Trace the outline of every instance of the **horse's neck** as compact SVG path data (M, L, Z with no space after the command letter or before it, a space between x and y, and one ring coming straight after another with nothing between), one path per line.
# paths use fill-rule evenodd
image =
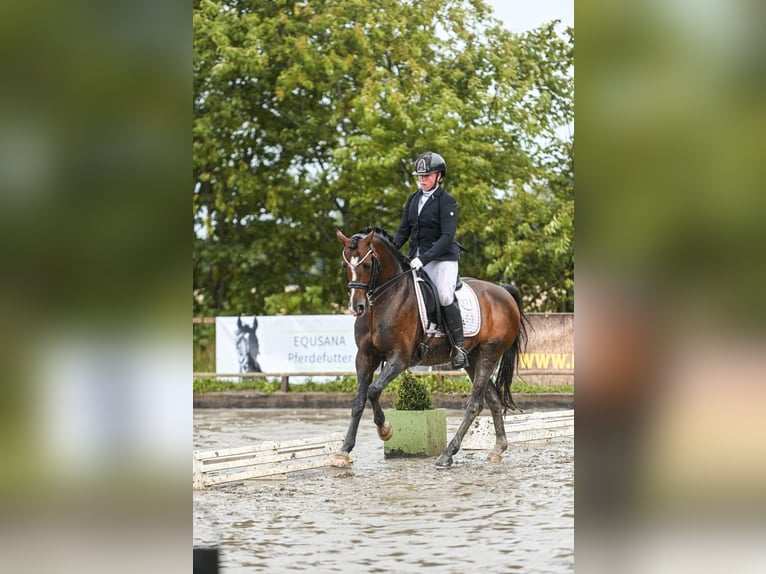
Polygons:
M400 267L398 263L391 266L389 271L385 273L381 273L376 285L374 297L384 299L390 303L395 303L396 308L404 306L410 297L415 301L415 294L411 280L407 277L401 275L410 270Z
M389 252L386 253L388 260L386 265L381 267L379 282L382 283L395 277L405 270L405 269L400 262L396 254Z
M412 282L408 277L404 277L381 295L379 302L370 307L367 317L366 329L373 332L387 332L392 325L403 326L408 325L413 319L419 327L420 323L417 313L417 300Z
M387 282L397 277L402 271L402 270L397 267L393 267L391 271L386 272L382 272L379 278L377 287L381 286Z

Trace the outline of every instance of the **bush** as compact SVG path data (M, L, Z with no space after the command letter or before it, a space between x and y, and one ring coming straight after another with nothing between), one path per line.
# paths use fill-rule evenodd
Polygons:
M386 387L385 392L393 392L402 397L400 386L404 380L415 379L417 384L425 387L428 397L432 393L470 393L472 389L471 383L465 376L452 378L446 377L440 382L432 375L420 375L416 377L408 371L398 377ZM271 380L257 379L248 379L240 382L236 381L226 381L214 378L194 378L193 383L193 392L200 393L249 390L270 393L280 391L281 385L279 379L275 378ZM357 388L357 380L355 376L340 377L335 380L322 383L309 380L302 384L290 384L289 389L290 393L311 392L340 392L355 393ZM560 393L571 393L575 391L573 384L545 385L526 382L522 380L515 380L512 387L512 392L516 394ZM396 406L400 410L407 410Z
M433 409L433 405L429 391L426 385L417 378L408 370L399 377L400 381L398 386L397 399L394 406L397 410L429 410Z

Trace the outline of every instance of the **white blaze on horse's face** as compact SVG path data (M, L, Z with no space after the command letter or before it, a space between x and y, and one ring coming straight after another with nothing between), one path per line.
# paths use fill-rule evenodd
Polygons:
M369 258L375 259L374 250L371 243L363 243L359 245L354 244L338 231L337 235L345 247L343 254L344 265L350 278L348 285L350 294L349 309L358 317L364 315L367 307L366 302L367 292L372 286L359 280L358 268ZM346 254L346 251L355 251L362 250L366 247L368 250L364 256L354 255L349 258ZM366 267L371 268L370 263Z
M358 268L360 258L357 256L355 256L351 258L350 262L352 277L352 281L357 281L357 266Z
M349 261L349 265L351 272L351 281L358 281L357 269L360 263L360 257L354 255ZM349 307L356 315L356 309L354 305L354 300L356 288L352 288L350 291ZM361 294L364 296L364 293Z

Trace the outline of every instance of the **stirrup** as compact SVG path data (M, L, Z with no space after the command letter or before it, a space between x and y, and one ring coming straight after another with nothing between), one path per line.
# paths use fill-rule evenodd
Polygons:
M452 359L452 366L456 369L465 368L469 366L468 355L464 348L456 346L454 346L455 351L454 355Z

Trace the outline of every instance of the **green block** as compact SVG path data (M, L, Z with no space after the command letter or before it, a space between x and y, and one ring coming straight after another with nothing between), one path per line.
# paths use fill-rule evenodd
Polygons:
M384 458L411 457L426 457L437 456L445 450L447 443L446 420L446 409L441 408L422 411L385 410L386 420L392 425L394 432L393 437L384 443Z

